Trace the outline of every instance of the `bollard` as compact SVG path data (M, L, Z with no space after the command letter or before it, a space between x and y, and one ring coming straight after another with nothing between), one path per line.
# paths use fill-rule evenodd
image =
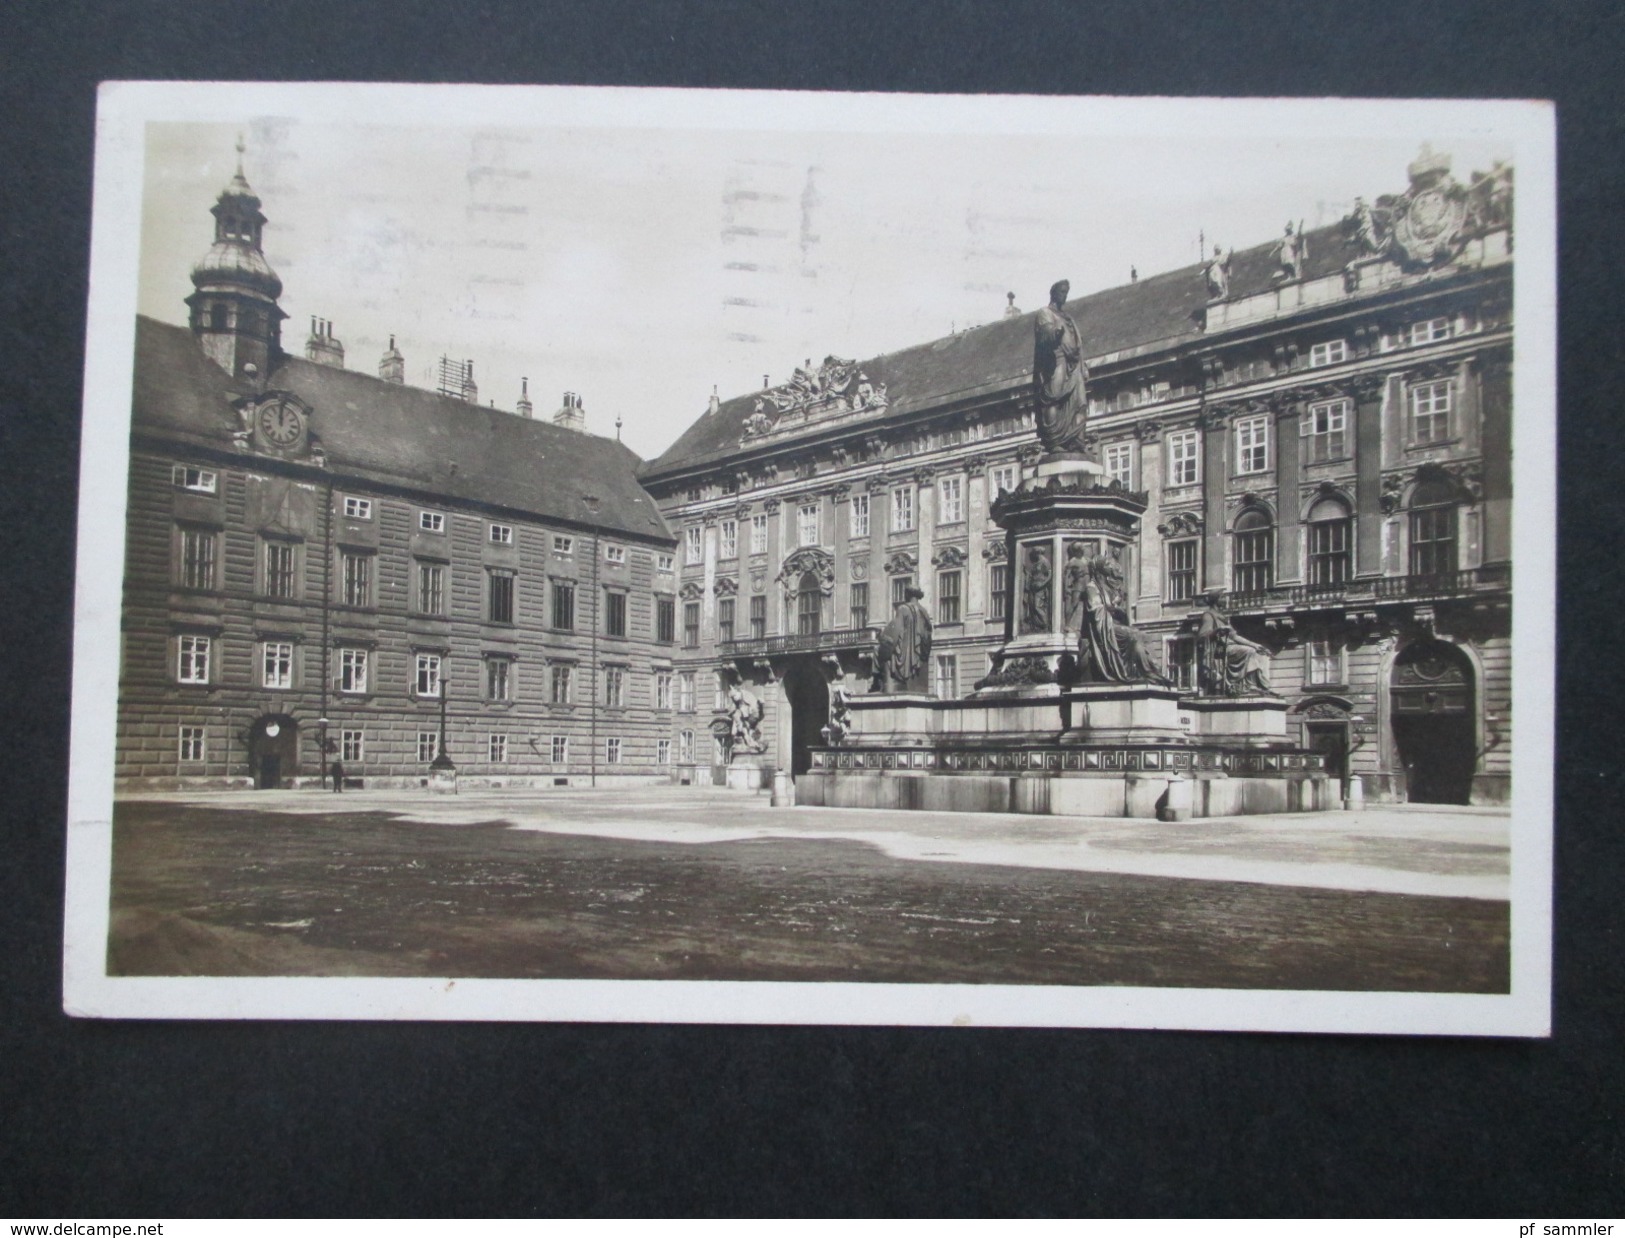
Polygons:
M1363 782L1359 775L1351 775L1348 779L1345 796L1343 800L1343 809L1350 811L1357 811L1363 809Z
M770 807L790 807L795 805L794 784L789 772L782 770L775 770L773 774L772 791L770 802Z
M1190 781L1176 773L1168 778L1167 785L1167 800L1161 819L1165 821L1186 821L1191 818L1192 808L1192 785Z

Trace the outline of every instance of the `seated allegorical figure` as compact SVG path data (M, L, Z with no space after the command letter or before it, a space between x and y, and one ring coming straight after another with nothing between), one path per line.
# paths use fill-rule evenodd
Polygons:
M1203 610L1199 613L1196 633L1201 691L1210 695L1275 695L1269 681L1270 653L1265 647L1243 637L1236 631L1221 607L1222 593L1210 591L1202 595Z

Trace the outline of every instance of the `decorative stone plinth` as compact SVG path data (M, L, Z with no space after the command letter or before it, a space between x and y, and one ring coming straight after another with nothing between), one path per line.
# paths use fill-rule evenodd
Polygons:
M726 786L732 790L755 791L772 788L775 767L767 755L736 755L727 766L725 776Z
M448 762L445 766L431 765L427 785L431 792L439 794L456 794L458 790L458 770Z
M1193 718L1193 735L1203 738L1282 744L1287 743L1286 722L1287 703L1282 699L1268 696L1243 697L1188 697L1181 700L1179 708Z

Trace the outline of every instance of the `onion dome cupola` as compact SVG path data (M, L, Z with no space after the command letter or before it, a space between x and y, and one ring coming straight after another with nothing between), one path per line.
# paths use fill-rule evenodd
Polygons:
M190 275L196 291L187 298L191 328L207 355L236 379L267 375L280 351L280 326L286 316L277 303L283 285L264 257L261 243L266 220L259 199L246 181L242 167L243 142L239 138L237 170L211 210L215 220L214 242Z

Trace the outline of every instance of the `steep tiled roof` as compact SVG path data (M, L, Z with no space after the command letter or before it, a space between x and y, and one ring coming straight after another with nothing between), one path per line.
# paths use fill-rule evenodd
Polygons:
M592 524L630 536L669 540L672 533L637 479L638 456L618 442L298 358L284 358L267 382L267 389L289 392L312 409L312 431L321 439L331 473L427 491L452 499L498 505L547 519ZM200 349L188 329L138 317L132 428L218 449L229 445L241 422L230 401L242 392ZM598 499L595 512L582 502L583 495Z
M889 406L872 414L873 421L1025 383L1031 379L1033 312L860 362L861 367L874 381L886 384ZM1170 344L1199 337L1198 312L1208 303L1204 264L1195 264L1070 301L1067 308L1078 324L1086 356L1092 361L1157 344ZM700 416L661 457L642 466L645 479L718 460L738 451L741 432L759 393L753 392L724 401L717 410ZM1229 277L1232 298L1270 289L1277 266L1278 240L1234 253ZM1358 252L1337 224L1308 231L1308 256L1303 277L1314 278L1341 270Z

